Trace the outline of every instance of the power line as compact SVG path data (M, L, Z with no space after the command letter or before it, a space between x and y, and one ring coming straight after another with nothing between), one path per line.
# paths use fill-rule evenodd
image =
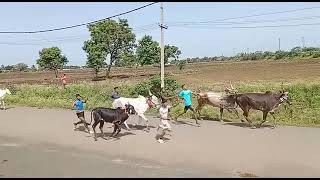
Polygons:
M93 24L98 22L110 19L116 17L124 15L147 7L157 3L159 2L154 2L149 4L148 4L134 9L129 11L128 11L118 14L102 19L86 23L64 27L52 29L43 30L31 31L0 31L0 34L31 34L38 33L49 32L62 30L69 29L82 26Z
M194 22L182 23L184 22L178 23L167 23L171 25L171 26L188 25L200 25L217 24L224 25L241 24L261 23L272 22L278 22L289 21L293 21L308 20L312 20L320 18L320 16L306 16L302 17L292 18L281 19L269 20L261 19L263 20L248 21L230 22L225 22L221 21L211 22L210 23L206 22Z
M243 16L235 17L226 18L222 19L207 21L199 21L202 23L207 23L219 21L223 21L235 19L239 19L246 18L262 16L269 15L279 14L292 12L301 11L305 10L316 9L320 8L320 7L310 7L306 8L302 8L290 10L274 12L266 13L256 14ZM176 22L179 23L189 23L187 22ZM174 23L173 21L172 23Z
M45 43L52 43L69 41L79 40L83 40L83 38L89 37L87 36L70 36L68 37L60 37L59 39L51 40L46 39L42 39L35 41L28 41L28 43L20 42L1 42L0 40L0 45L43 45ZM140 31L136 31L135 34L138 34L149 31L156 30L155 28L148 28L150 29L145 29ZM120 35L122 35L121 32ZM117 34L119 34L118 32Z
M283 27L290 27L305 26L320 25L320 23L306 23L304 24L296 24L280 25L270 25L254 26L228 26L230 27L226 26L225 27L221 26L213 26L210 28L225 29L233 29L240 28L238 29L253 28L266 28ZM174 27L187 28L194 28L194 27L180 26L176 26ZM201 26L198 26L198 27L195 28L201 28ZM209 27L209 25L205 25L208 27ZM202 26L202 27L206 27L204 26Z

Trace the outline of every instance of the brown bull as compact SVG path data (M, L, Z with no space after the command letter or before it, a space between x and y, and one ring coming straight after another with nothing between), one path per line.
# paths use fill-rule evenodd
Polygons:
M286 102L290 105L292 104L291 103L289 99L288 92L273 93L269 91L265 92L267 93L246 93L233 95L229 95L229 98L234 99L239 106L243 111L243 114L245 118L252 127L255 128L255 127L252 123L252 122L248 117L250 109L259 110L263 112L263 121L258 125L261 126L265 121L266 123L267 114L270 113L273 117L274 121L273 128L277 127L276 126L276 119L274 115L274 111L284 102Z

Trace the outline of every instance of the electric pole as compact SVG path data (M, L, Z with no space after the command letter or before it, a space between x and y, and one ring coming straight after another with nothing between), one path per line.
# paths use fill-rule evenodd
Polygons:
M163 2L160 3L161 8L160 6L161 22L160 26L161 34L161 74L160 72L161 76L161 87L163 90L164 86L164 29L166 29L168 28L164 26L163 9Z
M279 42L278 46L280 52L281 49L281 43L280 38L278 38L278 44Z
M302 43L304 49L305 47L305 41L303 36L302 38Z

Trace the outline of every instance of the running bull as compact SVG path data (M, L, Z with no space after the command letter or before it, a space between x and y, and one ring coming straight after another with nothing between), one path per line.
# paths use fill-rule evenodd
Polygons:
M285 102L286 102L290 105L292 104L289 97L289 93L287 92L281 91L278 93L273 93L269 91L265 92L267 93L245 93L241 94L229 95L229 98L234 99L239 106L242 110L245 118L251 126L251 127L255 128L255 127L252 123L252 122L248 117L250 109L259 110L263 112L263 121L258 125L260 126L265 122L266 122L267 115L269 112L272 116L274 120L273 127L274 129L276 126L276 119L274 115L274 111L278 108Z
M95 141L97 140L95 128L100 123L99 127L103 138L104 134L103 129L104 122L109 123L113 123L114 125L114 130L112 134L108 137L116 136L121 130L121 125L129 118L129 114L134 114L136 113L133 106L131 105L126 104L124 109L120 108L120 107L115 109L107 108L101 108L103 107L96 108L91 111L91 118L90 125L92 121L92 116L94 120L94 122L92 126L94 133L94 137Z

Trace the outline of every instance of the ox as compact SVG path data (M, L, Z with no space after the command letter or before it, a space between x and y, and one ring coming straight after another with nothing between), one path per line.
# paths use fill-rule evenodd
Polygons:
M255 127L252 123L252 122L248 117L250 109L259 110L263 112L263 121L258 125L260 126L265 122L266 122L267 115L269 112L272 116L274 120L273 128L277 127L276 126L276 119L274 115L274 111L284 102L286 102L290 105L292 104L290 101L288 92L273 93L269 91L265 92L267 93L245 93L241 94L229 95L229 98L233 98L242 110L245 118L251 126L252 128L256 128Z
M159 99L149 91L149 97L144 97L140 95L139 96L138 98L127 98L121 97L117 99L115 99L113 103L113 107L116 108L120 107L121 108L125 108L125 104L129 104L133 106L136 113L139 117L139 123L143 118L146 122L146 126L148 131L150 130L149 127L148 120L144 115L144 114L148 109L153 107L160 108L160 106ZM128 130L130 130L130 129L126 122L124 122L125 125Z
M96 142L97 140L96 133L95 129L98 124L100 123L100 124L99 128L102 134L102 138L104 135L103 128L104 122L109 123L113 123L114 125L114 130L112 134L108 137L116 136L121 130L121 125L127 120L129 116L128 114L134 114L135 112L133 106L129 105L125 105L125 109L117 108L118 109L105 108L101 108L103 107L96 108L91 111L91 118L90 125L92 122L92 117L94 120L94 122L92 126L94 133L94 138ZM116 132L117 130L117 134Z
M232 109L239 119L238 111L236 109L236 104L235 100L232 96L228 96L228 94L233 93L231 89L226 88L225 93L223 92L206 92L198 93L196 94L198 98L197 97L198 106L196 107L196 111L198 114L200 118L201 116L201 114L200 113L202 108L206 105L211 105L211 106L220 108L220 121L223 122L223 117L222 119L223 114L223 110L225 109L228 110L231 114L231 111Z
M5 109L4 97L8 94L9 96L11 93L9 89L5 89L5 90L0 89L0 99L3 109Z

